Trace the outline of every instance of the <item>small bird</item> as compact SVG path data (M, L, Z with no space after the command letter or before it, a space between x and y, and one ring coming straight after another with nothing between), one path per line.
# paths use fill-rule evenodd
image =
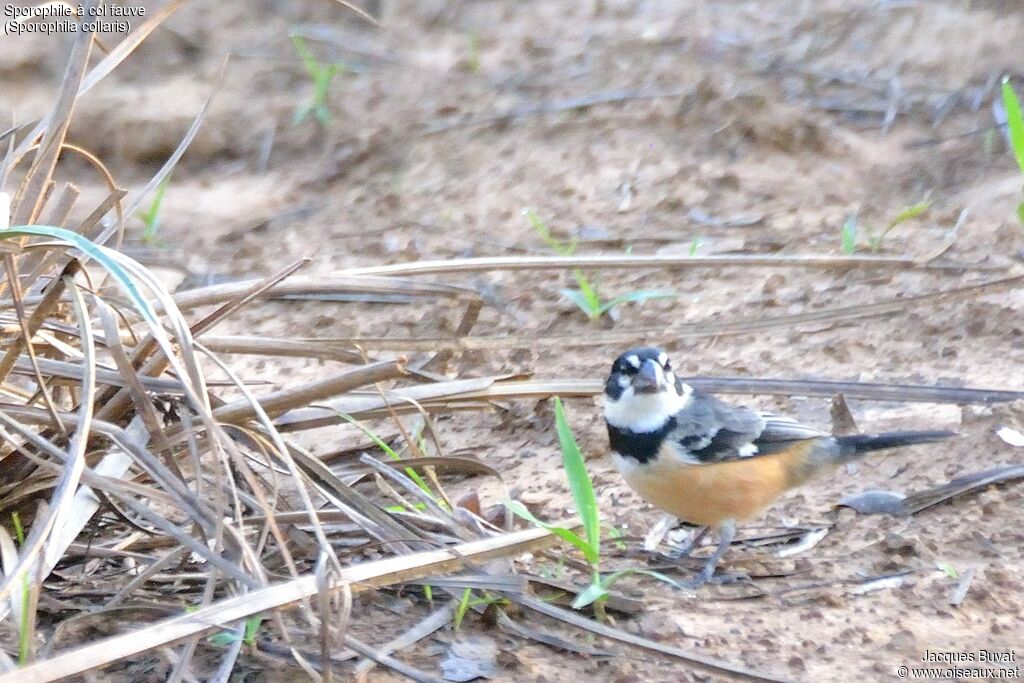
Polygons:
M613 460L631 488L650 503L684 521L716 530L720 542L699 576L688 585L695 588L712 579L718 563L734 539L737 523L757 517L786 491L835 466L872 451L933 442L955 436L953 431L913 431L834 437L785 417L727 404L682 382L673 372L668 355L660 348L644 347L627 350L615 360L604 389L604 411Z

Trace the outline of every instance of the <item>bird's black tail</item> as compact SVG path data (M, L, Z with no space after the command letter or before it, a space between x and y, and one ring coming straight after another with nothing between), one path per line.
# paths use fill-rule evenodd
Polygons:
M886 433L875 435L855 435L834 437L843 456L852 456L873 451L934 442L957 436L957 432L947 431L903 431Z

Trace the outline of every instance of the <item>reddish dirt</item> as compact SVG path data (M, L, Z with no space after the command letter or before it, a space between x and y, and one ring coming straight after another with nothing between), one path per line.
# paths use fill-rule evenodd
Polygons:
M435 278L480 289L488 303L474 334L537 337L535 346L461 354L449 369L452 377L529 372L541 378L602 377L620 345L562 348L542 342L546 336L663 329L687 322L776 316L928 293L1018 271L1024 234L1014 215L1023 183L999 132L989 132L999 76L1014 66L1024 39L1024 14L1007 3L749 2L426 2L385 7L381 29L373 29L333 2L189 3L81 103L71 137L111 163L122 185L139 188L172 151L211 92L214 105L166 193L160 247L139 257L199 275L258 277L308 256L307 275L348 267L467 256L550 254L521 213L531 207L562 237L580 236L579 254L687 253L696 239L699 253L840 254L840 226L856 212L864 244L903 208L929 195L935 204L923 218L900 225L886 236L880 253L926 258L942 247L963 210L968 212L945 256L973 267L958 271L762 268L608 270L593 275L607 296L641 288L671 288L678 297L623 306L614 324L592 325L557 292L572 283L570 273L493 272ZM789 559L773 557L776 548L735 547L724 565L754 574L796 574L684 593L647 578L623 580L621 590L646 602L645 615L616 621L624 629L688 650L799 680L887 680L931 651L1013 650L1024 659L1023 484L992 487L907 517L863 516L833 507L845 495L873 488L915 491L997 465L1024 461L1024 453L994 436L1002 425L1024 430L1023 404L986 407L849 401L860 429L951 428L964 436L946 444L867 459L786 497L739 537L749 540L781 527L827 525L831 530L816 547ZM679 372L688 375L841 379L1021 389L1024 358L1024 290L925 304L896 315L714 338L647 337L669 349ZM444 449L476 454L542 505L540 515L557 520L572 508L546 403L513 402L507 410L439 419ZM450 335L456 312L443 306L280 302L250 308L221 331L329 338ZM683 664L601 641L594 644L626 653L613 659L588 659L488 632L509 655L503 680L707 680ZM626 489L607 456L599 400L574 400L566 407L586 453L607 522L631 536L642 536L659 515ZM20 121L42 113L60 76L66 40L7 37L0 45L0 76ZM351 65L330 88L328 125L291 119L313 91L287 36L301 29L318 55ZM248 379L286 385L324 372L324 363L235 356L232 365ZM382 597L359 605L374 620L363 637L380 643L428 612L419 602L381 607ZM434 674L450 641L485 629L472 615L457 635L447 628L401 657ZM827 428L828 399L734 397ZM466 125L499 113L621 93L656 94L567 111L523 114L494 124ZM301 436L316 452L337 451L354 437L345 429ZM957 584L944 567L976 573L961 605L949 604ZM500 500L498 487L472 480L452 484L454 493L479 487L486 505ZM912 569L897 583L864 592L862 580ZM104 187L80 181L86 213ZM586 642L555 621L530 622ZM271 670L253 678L284 681L296 672Z

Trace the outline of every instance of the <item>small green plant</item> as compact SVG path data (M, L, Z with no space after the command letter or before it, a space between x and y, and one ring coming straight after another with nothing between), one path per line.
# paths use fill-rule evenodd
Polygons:
M868 236L868 246L873 253L881 249L884 239L888 233L899 225L907 221L923 215L932 206L932 200L926 196L921 202L902 208L880 233ZM848 216L841 229L841 249L844 254L851 255L856 253L858 246L858 236L859 226L858 215L855 211Z
M291 40L296 51L313 83L313 95L311 101L304 105L297 107L293 119L293 125L301 122L311 113L320 125L325 126L329 123L331 115L327 102L330 86L335 76L347 70L343 64L335 63L323 63L316 59L303 38L297 35L292 35Z
M1024 117L1019 100L1008 78L1004 77L1002 84L1002 94L1007 121L1010 143L1014 157L1022 173L1024 173ZM1024 226L1024 200L1017 205L1016 211L1018 220Z
M161 209L164 198L172 176L167 176L158 186L151 202L147 210L138 212L137 216L143 221L144 226L142 238L144 244L151 245L157 241L157 237L161 224Z
M481 40L479 32L475 30L470 30L467 37L466 69L471 73L477 73L480 69L481 64L480 57Z
M32 588L29 575L26 573L23 577L23 582L21 596L21 617L19 622L18 641L19 663L23 665L28 663L30 655L30 617ZM11 516L12 522L19 547L23 546L25 541L24 530L19 513L15 511Z
M691 242L688 251L688 256L693 257L697 255L699 248L702 244L703 240L699 238L694 238Z
M603 603L607 600L610 587L622 577L632 574L645 574L680 588L678 583L657 572L641 569L623 569L602 577L600 570L601 558L600 515L592 484L581 452L566 418L560 398L554 397L556 427L563 461L576 509L580 517L584 533L582 537L571 529L548 524L538 519L519 501L505 501L505 505L516 515L535 525L546 529L575 546L584 556L591 569L590 583L585 590L579 593L572 604L574 609L581 609L592 604L598 617L604 619Z
M245 620L243 632L241 638L243 643L251 647L255 645L258 630L262 623L264 617L255 615L250 617ZM225 647L237 641L240 637L233 631L224 630L211 635L207 638L207 642L217 647ZM195 611L196 608L185 611Z
M339 416L360 430L393 460L401 460L401 457L384 441L375 433L361 424L358 420L347 414L337 411L335 411ZM429 495L443 507L446 507L446 503L434 494L428 483L412 468L405 468L404 471L407 476L416 483L419 488ZM421 503L414 503L414 508L421 506L425 510L425 504Z
M949 578L954 579L959 579L959 573L952 565L947 562L940 562L936 565L939 570L944 572Z
M32 601L32 587L29 575L27 573L22 576L23 582L21 596L21 616L19 626L19 663L22 665L28 664L31 652L30 630Z
M25 540L24 529L19 514L16 510L11 516L16 538L18 542L19 547L23 545Z
M925 197L921 202L902 208L882 232L869 238L869 245L872 251L876 252L881 248L884 238L892 229L905 222L923 215L931 207L932 203L931 198Z
M579 269L573 269L572 274L578 289L560 289L560 293L574 303L592 322L597 320L619 306L628 303L660 298L672 298L676 296L675 291L665 290L638 290L615 297L607 301L603 300L595 284ZM544 221L530 208L523 212L543 242L561 256L573 256L578 245L578 239L574 238L568 242L563 242L554 236Z
M851 213L843 225L841 233L841 244L842 252L847 255L852 255L856 252L857 246L857 213Z
M507 604L507 600L499 596L494 596L486 594L483 597L473 598L473 593L470 588L466 588L460 598L455 611L452 622L453 630L457 631L461 628L461 624L469 610L480 605L503 604Z

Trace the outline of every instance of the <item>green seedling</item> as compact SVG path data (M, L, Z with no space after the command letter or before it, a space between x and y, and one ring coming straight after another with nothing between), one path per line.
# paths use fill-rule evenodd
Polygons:
M694 238L691 242L688 251L688 256L693 257L697 255L699 248L703 242L703 240L699 238Z
M946 562L941 562L937 564L937 568L945 573L949 578L954 579L959 579L959 572L950 564Z
M570 529L549 524L538 519L519 501L506 501L505 505L516 515L535 525L546 529L575 546L583 555L591 569L590 583L585 590L579 593L572 604L574 609L580 609L593 604L598 618L604 619L603 603L607 600L610 586L623 577L632 574L645 574L680 588L679 584L668 577L653 571L638 569L624 569L602 577L600 570L601 556L600 517L596 496L581 452L566 418L560 398L554 398L556 426L563 461L575 506L582 522L583 537Z
M480 54L481 42L479 32L475 30L471 30L468 34L467 39L466 67L469 72L475 74L480 70L481 62Z
M899 225L909 220L919 217L928 211L933 202L928 197L913 205L902 208L884 230L878 235L872 236L869 240L869 245L872 251L877 252L881 247L885 236L893 229Z
M255 645L257 632L263 621L263 617L255 615L247 618L244 625L243 634L240 636L243 643L251 647ZM233 631L224 630L207 637L207 642L217 647L225 647L237 641L240 637Z
M1010 143L1014 157L1020 170L1024 175L1024 117L1019 100L1008 78L1004 77L1002 84L1002 94L1007 121ZM1019 222L1024 226L1024 202L1019 202L1016 208L1017 217Z
M470 588L466 588L461 597L455 611L452 624L453 630L458 631L464 618L470 607L469 605L472 594L472 590Z
M360 430L393 460L400 460L402 459L390 446L371 430L362 425L359 421L349 415L339 411L335 411L339 416ZM412 468L405 468L404 471L409 478L416 483L419 488L429 495L443 507L447 507L445 501L436 496L425 480Z
M871 251L876 252L881 249L884 239L890 231L905 222L921 216L932 206L932 200L927 197L920 202L903 208L896 215L880 233L868 237L868 245ZM859 227L858 214L854 212L848 216L841 229L841 249L844 254L851 255L856 253L858 246L858 237Z
M22 608L18 636L19 663L23 665L28 664L30 653L30 634L31 582L27 572L23 577L21 600ZM19 513L15 511L11 516L12 522L19 547L24 546L25 536Z
M16 538L18 542L19 547L23 545L25 540L24 529L20 519L19 513L16 510L11 516Z
M607 301L603 300L595 284L579 269L573 269L572 274L578 289L560 289L560 293L577 306L593 322L622 304L660 298L672 298L677 295L672 290L638 290L621 295ZM532 209L528 209L524 213L534 229L543 242L558 254L566 257L574 255L579 240L575 238L568 242L561 241L552 234L549 228Z
M458 631L465 616L469 610L480 605L507 604L507 600L501 597L486 594L478 598L473 598L473 594L471 588L466 588L463 593L456 607L452 622L453 630Z
M843 225L841 233L841 244L842 252L847 255L852 255L856 252L857 246L857 213L851 213Z
M142 238L144 244L151 245L157 241L157 237L161 224L161 207L168 187L170 183L171 177L169 176L159 184L147 210L138 212L137 216L143 221L144 226Z
M21 616L19 624L18 642L19 662L22 666L29 663L31 652L30 630L32 601L32 587L29 575L27 573L23 575L23 581L21 597Z
M346 71L345 65L338 63L323 63L316 59L303 38L297 35L292 35L291 40L296 51L312 81L313 87L313 97L307 104L297 107L293 119L293 125L300 123L311 113L321 126L325 126L329 123L331 115L327 102L330 86L335 76Z

